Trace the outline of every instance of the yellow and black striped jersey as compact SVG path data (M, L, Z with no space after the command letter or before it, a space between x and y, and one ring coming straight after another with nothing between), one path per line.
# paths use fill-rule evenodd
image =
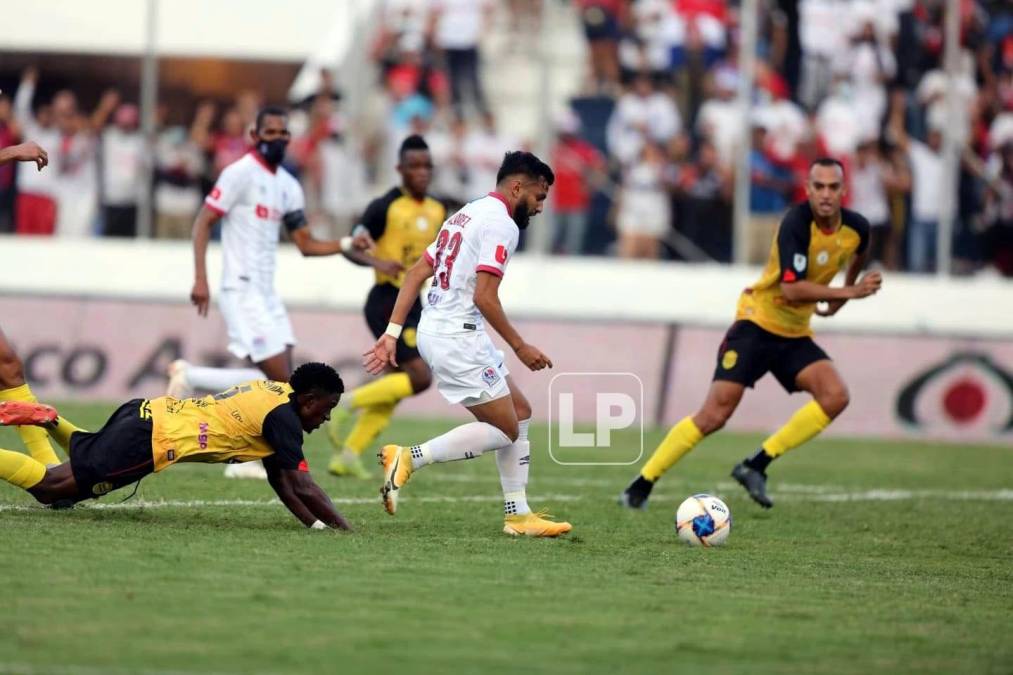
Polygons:
M781 284L803 280L828 286L839 271L845 268L853 255L863 253L868 246L869 224L863 216L854 211L842 208L840 224L831 231L821 230L814 220L810 205L806 202L795 206L785 215L772 244L769 257L760 279L752 286L743 290L738 303L736 320L749 320L769 332L786 337L801 337L811 335L810 320L817 303L789 302L782 293Z

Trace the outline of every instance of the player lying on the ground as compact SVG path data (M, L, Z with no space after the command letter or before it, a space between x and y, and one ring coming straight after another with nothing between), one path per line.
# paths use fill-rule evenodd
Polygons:
M223 463L263 460L269 481L284 505L307 527L351 529L310 475L302 450L303 432L311 432L326 421L344 389L340 376L328 365L310 362L297 368L288 383L254 380L203 398L177 399L170 397L132 400L119 407L97 433L78 429L47 405L17 401L0 402L0 425L25 424L42 426L68 453L70 461L51 467L21 453L0 449L0 479L29 491L42 504L66 504L99 497L179 462Z
M414 472L427 464L470 459L494 449L504 494L505 532L512 535L555 536L571 531L570 523L554 522L530 511L525 495L531 455L527 434L531 413L530 404L508 375L502 351L496 349L485 330L485 321L510 345L524 365L534 371L553 366L551 360L537 348L525 342L509 322L498 297L498 289L508 261L518 245L519 229L526 228L531 217L540 213L554 176L550 168L529 152L509 152L498 171L496 191L466 205L443 224L434 242L404 277L386 332L366 355L365 366L372 375L397 365L397 340L423 283L433 276L418 329L418 349L432 371L439 391L449 403L465 405L477 421L457 427L438 437L409 448L388 444L379 453L385 476L381 491L386 511L395 514L399 492Z
M826 353L812 340L811 315L834 316L848 300L868 297L879 291L882 279L877 271L857 279L865 263L869 234L869 223L862 215L841 207L845 186L843 165L829 157L811 163L806 188L808 201L792 208L783 218L760 280L740 295L736 319L719 348L712 384L702 408L673 427L638 475L620 496L620 503L631 508L644 508L656 480L705 437L723 427L738 405L746 389L770 371L789 394L801 390L811 394L812 400L801 407L787 423L763 442L757 452L734 467L732 475L762 507L769 508L774 504L766 493L766 468L775 458L817 436L850 403L847 387ZM837 272L847 267L845 287L829 287ZM818 302L828 302L827 309L817 309Z

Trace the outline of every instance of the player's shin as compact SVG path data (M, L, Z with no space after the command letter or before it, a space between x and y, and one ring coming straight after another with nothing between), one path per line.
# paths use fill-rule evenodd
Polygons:
M485 452L511 445L511 439L499 428L484 422L471 422L455 428L420 445L411 447L412 471L431 463L439 463L470 459L479 456Z
M702 440L703 434L694 422L692 417L686 417L673 427L645 465L641 471L641 475L649 481L654 482Z
M526 493L530 464L530 444L528 440L528 428L530 420L521 420L518 424L518 439L510 445L499 449L496 453L496 460L504 496L504 512L506 516L526 514L530 512L526 497Z
M69 454L70 448L70 439L72 434L83 430L77 427L61 416L56 419L55 425L47 426L46 430L51 437Z
M773 459L796 447L810 440L826 428L832 420L814 399L800 408L787 423L764 441L759 451L745 462L749 467L762 473Z
M18 433L30 454L32 458L46 465L56 465L61 461L52 448L45 430L35 426L26 425L17 427ZM27 383L8 389L0 390L0 401L20 401L32 403L38 402Z
M403 371L386 375L353 390L348 397L350 407L355 408L390 405L394 405L402 399L412 396L414 392L409 375Z
M0 449L0 478L8 483L26 490L30 489L42 481L46 473L46 466L38 460L18 452Z
M357 455L361 455L375 440L389 424L395 408L395 404L378 404L367 407L357 419L355 424L344 442L344 447L350 450Z

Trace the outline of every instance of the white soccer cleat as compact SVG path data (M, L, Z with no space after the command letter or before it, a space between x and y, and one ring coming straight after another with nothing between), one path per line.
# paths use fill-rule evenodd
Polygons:
M268 475L261 461L246 462L233 464L229 464L225 467L224 474L225 478L240 479L266 480Z
M187 379L186 374L190 364L186 361L182 359L177 359L170 364L167 370L168 382L166 391L166 395L177 399L188 398L192 396L194 392Z

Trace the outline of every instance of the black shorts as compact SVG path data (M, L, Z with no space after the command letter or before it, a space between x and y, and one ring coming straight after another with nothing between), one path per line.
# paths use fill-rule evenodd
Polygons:
M142 408L147 402L143 399L135 399L125 403L114 412L103 427L98 432L76 432L71 436L69 453L71 468L77 484L80 499L97 498L111 491L138 481L154 471L152 444L152 423L150 413L142 417Z
M732 381L751 388L766 373L771 372L785 390L791 393L799 390L796 384L797 375L809 365L817 361L830 359L826 353L809 337L789 338L770 333L751 321L741 320L735 322L728 331L718 351L714 380Z
M373 287L368 294L364 312L367 323L376 338L385 333L400 289L389 284L378 284ZM422 304L417 298L410 311L403 327L402 334L396 345L396 358L399 364L420 357L417 347L417 329L422 313Z

